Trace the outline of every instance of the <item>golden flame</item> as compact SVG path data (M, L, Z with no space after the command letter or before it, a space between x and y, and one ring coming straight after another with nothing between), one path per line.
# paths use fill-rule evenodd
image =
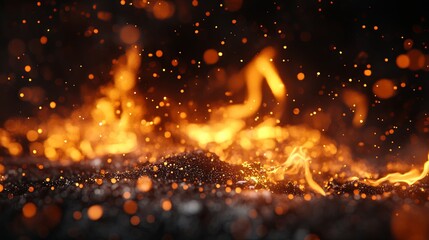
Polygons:
M274 170L273 169L273 173L282 175L297 174L304 168L304 173L305 179L311 188L318 193L324 196L327 195L323 189L319 184L314 181L310 168L310 164L311 160L304 151L302 147L296 147L292 152L286 161Z
M107 155L133 153L145 161L156 161L157 154L163 154L178 151L194 146L205 149L219 155L221 159L232 164L240 164L246 169L252 170L245 179L266 186L269 182L293 181L303 188L306 184L316 193L326 195L323 187L328 181L325 176L346 179L366 179L367 183L376 186L384 182L413 184L425 177L429 171L429 156L422 172L413 169L403 174L395 172L376 180L368 180L372 173L363 163L352 161L351 154L347 147L342 146L322 135L320 131L304 126L279 125L286 107L287 88L273 64L274 48L265 48L244 68L240 75L246 86L246 96L243 103L223 106L213 110L209 121L203 124L189 123L188 118L192 113L180 112L182 122L176 123L167 130L157 126L162 120L158 115L152 119L145 119L146 111L143 99L135 89L137 74L141 61L138 46L133 46L115 64L113 82L100 88L95 97L76 110L66 119L53 114L44 123L38 123L34 120L8 120L5 125L6 129L0 129L0 146L7 149L10 155L17 156L22 153L23 147L19 142L14 140L15 136L25 136L29 143L30 152L36 156L42 156L53 161L59 160L65 162L96 158ZM342 93L344 102L354 112L353 125L359 127L364 124L368 110L368 101L365 95L353 90L346 90ZM276 102L272 106L263 101L266 96L262 93L266 84ZM165 141L173 138L180 139L180 144ZM54 101L49 105L53 109L58 106ZM155 133L156 129L164 131L161 135ZM266 110L272 110L267 114L261 115Z
M248 94L244 103L229 106L225 108L220 108L213 114L210 122L206 124L190 124L183 128L190 138L197 141L201 147L205 148L210 143L214 143L221 144L223 148L227 147L235 141L236 134L245 127L247 119L257 112L261 105L262 101L262 83L265 78L273 94L278 101L279 111L275 111L281 115L285 101L286 88L275 69L274 65L270 60L274 55L274 50L271 48L266 48L245 68L244 77L247 87ZM260 136L270 134L271 127L275 122L280 121L270 116L259 126L258 131Z
M320 133L316 130L308 130L304 127L282 127L278 125L285 108L286 96L286 87L272 62L275 52L273 48L266 48L255 58L248 65L242 74L246 84L247 94L244 103L220 108L212 114L210 121L205 124L188 124L181 128L184 133L201 147L214 152L226 161L238 164L250 165L244 158L251 161L258 157L268 175L268 181L284 180L288 175L292 179L303 172L306 183L316 192L325 195L324 189L314 180L310 166L311 162L310 151L312 157L318 157L323 155L334 156L337 152L337 148L331 143L321 146L322 138ZM247 121L260 110L263 99L262 92L264 79L277 102L273 110L269 116L265 116L256 126L247 126ZM260 183L258 176L250 176L249 179ZM254 155L246 153L254 151ZM280 159L286 159L283 163Z
M377 186L384 182L396 183L400 183L401 182L406 183L409 185L411 185L424 178L428 175L429 171L429 156L428 154L428 159L425 163L423 167L423 170L420 174L419 170L415 169L411 169L411 170L407 172L402 174L397 172L389 174L383 177L376 180L367 180L371 185L376 186Z
M70 159L78 162L84 158L93 158L110 154L117 154L133 152L137 149L138 143L138 134L148 132L150 132L153 124L143 119L143 102L133 89L136 83L136 72L140 65L140 59L137 46L129 49L125 55L119 59L115 71L113 84L105 86L100 89L101 96L95 100L94 104L85 105L80 109L76 110L69 119L65 119L51 118L47 125L41 128L47 129L47 138L43 143L45 156L51 160L63 159L64 160Z

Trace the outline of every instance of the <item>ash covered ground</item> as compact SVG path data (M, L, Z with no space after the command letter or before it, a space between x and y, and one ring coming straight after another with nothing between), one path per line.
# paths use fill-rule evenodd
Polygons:
M357 182L345 182L331 181L323 187L328 194L326 198L301 188L293 181L279 182L263 188L257 184L243 181L247 169L223 162L215 155L200 150L163 158L152 164L143 164L130 160L124 161L123 157L115 157L67 166L61 166L46 161L4 160L5 172L0 195L0 231L3 239L178 239L393 239L426 239L429 235L429 224L428 185L426 180L412 186L402 185L373 187Z

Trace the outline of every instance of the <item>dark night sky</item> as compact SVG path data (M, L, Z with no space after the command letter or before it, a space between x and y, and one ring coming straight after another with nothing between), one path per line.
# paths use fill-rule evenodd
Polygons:
M38 106L48 106L50 101L57 101L65 116L73 107L81 105L83 100L82 89L95 89L111 80L109 73L113 59L123 54L126 46L119 37L118 29L127 24L136 25L141 33L139 42L147 54L160 49L165 53L162 58L143 57L139 75L142 79L137 87L145 94L152 86L156 88L154 95L162 96L166 95L177 101L194 100L202 104L221 101L217 93L226 89L212 86L213 69L222 68L229 74L233 74L243 67L265 46L273 46L278 53L274 61L289 90L288 107L284 121L293 124L305 123L311 126L315 123L302 115L321 107L333 120L325 133L340 142L352 146L356 155L373 157L378 156L406 158L411 155L419 158L428 151L428 133L423 129L429 126L429 52L428 48L429 38L428 8L423 1L378 1L346 0L278 1L246 0L239 11L230 12L219 6L222 1L199 1L198 7L193 7L191 1L183 0L172 1L176 10L173 16L166 20L157 20L148 9L140 9L130 5L122 6L119 1L59 1L41 1L41 6L37 6L36 1L0 1L1 34L0 69L0 123L13 116L26 117L38 116ZM340 117L341 112L351 112L338 97L333 100L331 93L340 93L345 89L353 89L366 95L370 104L367 122L363 128L353 128L350 117ZM403 44L407 38L413 41L413 48L426 55L426 65L419 70L401 69L396 66L395 60L398 55L408 53ZM395 84L405 83L406 87L399 89L394 97L375 104L377 100L371 90L374 82L382 78L392 79ZM366 141L375 130L382 133L395 127L395 133L385 141L371 140L381 148L353 148L359 141ZM19 93L23 87L41 87L44 92L44 97L37 105L20 100ZM216 65L206 65L202 60L204 51L213 48L224 53ZM109 21L100 20L96 15L100 11L112 13ZM96 27L100 33L85 37L85 32ZM295 75L302 71L306 76L305 81L298 81ZM303 114L294 117L291 110L298 106ZM362 73L371 64L372 75L368 77ZM41 45L39 40L43 35L48 38L47 44ZM179 60L179 67L171 67L171 59ZM11 42L22 44L21 49L11 48ZM182 87L188 90L186 96L177 94ZM24 72L24 65L32 66L31 73ZM89 81L87 76L91 73L95 75L95 80ZM192 60L201 61L201 65L191 64ZM158 78L151 77L154 72L160 73ZM243 37L249 39L246 44L241 43ZM179 74L183 77L179 80L175 77Z

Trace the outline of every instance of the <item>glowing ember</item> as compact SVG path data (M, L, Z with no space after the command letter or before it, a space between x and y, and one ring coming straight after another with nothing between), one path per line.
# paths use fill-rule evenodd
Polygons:
M100 219L103 215L103 210L102 206L98 205L94 205L88 208L88 218L94 221L96 221Z

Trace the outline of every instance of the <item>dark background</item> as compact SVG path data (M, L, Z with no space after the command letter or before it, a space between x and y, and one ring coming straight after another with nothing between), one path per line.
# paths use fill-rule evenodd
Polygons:
M425 160L428 149L429 104L428 43L429 39L428 8L423 1L364 1L360 0L314 1L269 1L245 0L240 10L231 12L220 6L222 1L199 1L198 7L193 7L190 1L182 0L170 1L175 7L175 13L170 19L157 20L148 9L137 8L126 2L125 7L118 1L65 1L40 1L41 6L37 6L37 1L0 1L0 124L12 117L38 117L40 106L47 107L51 101L58 102L56 112L67 116L72 110L81 106L88 93L109 82L112 78L110 74L112 59L117 58L124 53L127 46L119 38L119 29L126 24L136 25L141 33L139 43L144 50L138 88L143 95L154 98L168 96L175 102L196 101L196 108L204 110L207 103L227 102L223 94L227 87L214 84L214 70L222 67L229 76L239 72L263 47L272 46L278 51L274 62L288 89L288 104L283 122L287 124L305 124L318 128L318 118L309 118L309 113L321 108L331 121L324 133L338 142L351 147L355 155L372 161L399 160L420 164ZM366 95L370 104L367 121L363 127L357 128L351 124L352 114L347 106L340 100L343 89L353 89ZM417 49L426 54L426 66L419 70L399 69L395 63L396 56L408 52L404 48L405 39L413 39L413 49ZM379 102L371 91L373 83L382 78L390 78L397 84L406 83L406 87L399 89L394 97ZM19 93L23 87L39 87L43 89L44 97L37 104L20 100ZM203 52L211 47L224 54L215 65L206 65L203 60ZM110 12L112 17L107 21L100 20L97 16L98 11ZM146 56L159 49L164 53L162 58ZM382 141L379 137L392 128L396 132ZM368 77L363 74L367 64L371 65L372 75ZM298 81L295 76L299 72L305 72L305 81ZM89 36L84 33L96 27L100 32ZM294 116L291 110L297 106L301 111L300 115ZM42 35L48 38L47 44L41 45L39 40ZM170 64L173 58L180 62L176 68ZM22 45L18 49L11 47L11 41ZM26 64L33 68L29 73L24 71ZM87 80L90 73L96 75L94 80ZM246 44L241 43L243 36L249 40ZM244 97L237 92L235 99ZM185 94L179 94L180 89L185 89ZM160 76L155 78L151 75L155 72ZM202 64L192 64L192 59ZM359 142L365 142L364 146L358 146ZM271 101L269 94L265 101ZM238 23L232 24L234 18Z

